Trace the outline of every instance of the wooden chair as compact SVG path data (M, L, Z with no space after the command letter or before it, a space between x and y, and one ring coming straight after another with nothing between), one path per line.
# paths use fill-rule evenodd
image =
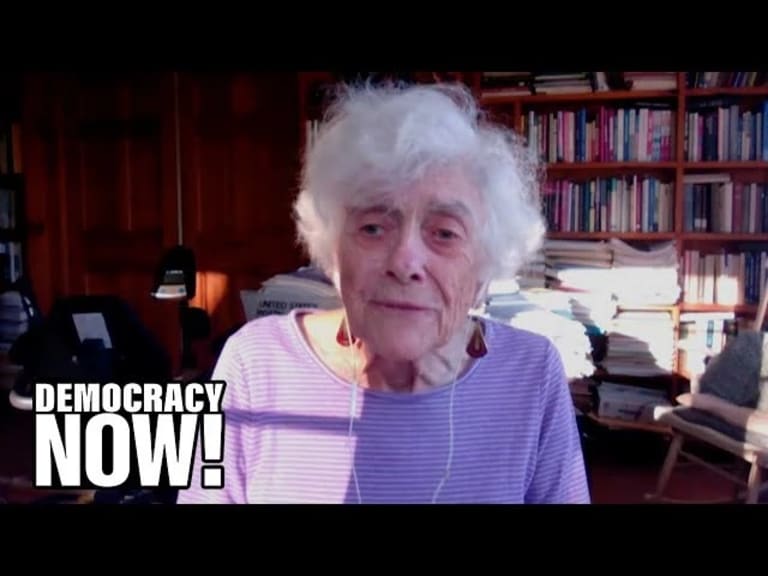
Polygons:
M733 501L742 501L751 504L759 502L761 492L768 487L768 482L762 482L762 470L768 467L768 449L748 442L738 440L707 425L692 422L680 416L675 412L679 409L675 408L662 414L658 419L660 423L664 423L672 429L672 440L657 482L656 492L648 496L648 501L663 502L683 502L683 500L676 500L666 497L666 490L674 470L682 457L688 461L706 468L734 483L738 487L746 488L746 492L737 492ZM725 466L708 461L704 458L684 449L685 443L691 439L730 454L743 461L749 466L746 480L743 475L728 470ZM726 502L731 500L717 501Z
M668 426L672 432L672 440L657 481L656 493L646 496L648 500L656 502L683 502L667 498L666 491L669 481L681 457L690 462L706 468L733 482L738 487L746 488L746 491L736 491L734 500L751 504L758 503L761 499L761 492L768 489L768 482L762 482L763 470L768 468L768 439L762 440L763 436L752 434L750 430L740 427L733 422L726 421L713 414L683 406L677 406L663 412L656 418L659 423ZM697 442L706 447L714 448L715 452L731 454L738 462L746 463L746 475L728 470L724 465L712 462L685 449L686 443ZM755 318L750 329L761 332L768 305L768 286L766 286ZM754 441L756 437L762 438L760 442Z

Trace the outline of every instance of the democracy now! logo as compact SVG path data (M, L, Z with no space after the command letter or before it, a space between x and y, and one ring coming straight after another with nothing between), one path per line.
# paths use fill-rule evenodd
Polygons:
M219 488L224 486L223 452L224 446L224 416L221 407L225 386L223 381L198 383L43 383L37 383L34 388L33 406L35 422L35 486L41 488L186 488L190 486L199 440L201 466L200 483L205 488Z

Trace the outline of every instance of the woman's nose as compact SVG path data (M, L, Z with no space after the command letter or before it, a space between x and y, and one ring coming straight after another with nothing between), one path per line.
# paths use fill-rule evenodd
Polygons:
M424 268L427 256L427 249L420 235L415 231L403 231L391 251L388 266L387 274L392 277L403 283L421 281L424 277Z

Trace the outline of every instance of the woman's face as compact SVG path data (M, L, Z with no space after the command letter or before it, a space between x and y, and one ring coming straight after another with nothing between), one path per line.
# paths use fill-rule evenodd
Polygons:
M415 360L427 352L445 344L466 319L468 310L474 305L479 285L478 273L479 267L478 216L481 204L480 193L457 168L430 172L424 179L393 194L384 195L362 207L349 210L339 246L339 281L353 336L364 340L374 353L391 360Z

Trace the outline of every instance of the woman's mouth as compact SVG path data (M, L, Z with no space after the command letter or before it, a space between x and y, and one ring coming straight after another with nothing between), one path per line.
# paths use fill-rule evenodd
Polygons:
M427 307L414 303L405 301L393 300L375 300L371 302L377 306L393 310L404 311L415 311L413 312L428 311Z

